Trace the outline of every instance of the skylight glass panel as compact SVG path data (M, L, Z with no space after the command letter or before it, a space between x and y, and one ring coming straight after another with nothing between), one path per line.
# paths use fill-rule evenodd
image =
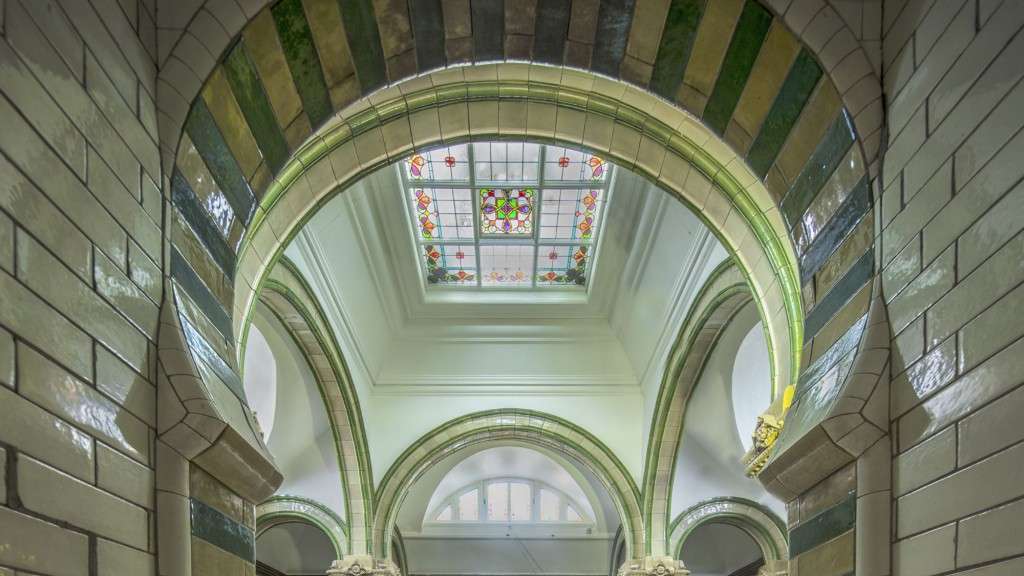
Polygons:
M576 289L586 286L595 258L596 243L601 226L612 166L596 155L568 148L523 142L480 142L469 145L448 146L414 154L401 164L406 201L427 285L446 287Z
M508 483L502 482L498 482L487 485L487 501L488 519L494 521L507 521L509 516Z
M510 519L517 522L530 521L532 517L532 493L530 485L525 483L510 483Z
M545 522L553 522L560 520L560 499L557 494L549 490L541 489L539 498L540 502L539 519Z
M452 521L452 506L447 506L437 515L436 520L439 521Z

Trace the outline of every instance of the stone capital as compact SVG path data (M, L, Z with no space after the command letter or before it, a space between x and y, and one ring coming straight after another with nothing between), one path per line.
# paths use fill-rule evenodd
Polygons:
M397 567L392 561L377 559L369 555L348 555L339 560L335 560L327 571L327 576L401 576L400 572Z
M618 576L689 576L690 571L686 569L682 561L669 556L655 557L657 556L649 556L639 560L628 561L619 568L618 572Z

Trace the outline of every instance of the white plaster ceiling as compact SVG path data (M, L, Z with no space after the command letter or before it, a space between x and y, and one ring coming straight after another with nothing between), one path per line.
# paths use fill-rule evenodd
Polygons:
M343 343L350 368L376 392L404 394L411 388L435 390L468 387L474 391L514 388L530 392L537 390L623 388L635 390L650 372L660 372L658 349L668 347L691 292L717 243L692 213L635 174L616 169L593 273L587 290L465 291L423 288L397 169L391 166L370 176L329 202L313 217L286 252L311 281Z

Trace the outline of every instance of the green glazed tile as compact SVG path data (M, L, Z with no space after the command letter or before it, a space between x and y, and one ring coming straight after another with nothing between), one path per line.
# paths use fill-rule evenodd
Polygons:
M796 563L796 569L792 572L800 575L825 576L853 576L854 572L855 552L855 531L851 530L844 534L795 558L791 563Z
M253 531L214 508L194 498L189 498L190 506L191 528L192 535L212 544L249 562L254 562L255 537Z
M235 157L246 178L250 179L262 161L263 157L241 110L238 106L226 77L224 67L216 67L202 90L202 96L207 105L228 145Z
M704 0L673 0L669 8L663 32L655 61L650 83L650 90L668 99L673 99L683 79L683 75L694 43L704 7Z
M254 209L255 199L249 185L203 100L199 98L194 101L192 109L186 121L186 131L213 177L237 216L247 225Z
M600 73L615 77L619 77L619 68L625 54L626 46L632 22L636 0L607 0L600 3L598 10L597 27L592 55L591 68Z
M799 220L832 174L853 143L853 131L848 114L844 108L823 137L795 180L781 203L781 208L790 228Z
M364 94L382 86L386 83L385 63L379 31L374 11L372 0L339 0L344 25L349 46L354 47L352 54L358 77Z
M837 340L826 352L822 354L807 367L800 376L797 386L796 396L798 396L806 389L818 381L837 363L857 346L866 324L866 315L852 325L842 337Z
M206 286L186 259L172 246L171 251L171 275L199 307L208 320L212 323L227 341L232 341L232 324L230 315Z
M185 178L176 167L171 179L172 203L224 273L233 279L235 266L235 255L216 226L211 220L206 212L200 205L196 197Z
M801 258L800 263L800 271L802 283L808 281L825 263L848 234L871 208L871 197L866 174L849 195L833 216L822 229Z
M272 8L272 12L282 47L292 76L306 112L312 126L319 126L332 114L332 108L321 65L310 28L303 9L302 0L283 0Z
M834 285L827 295L818 294L818 303L807 316L804 325L804 343L809 342L835 315L872 277L874 268L874 249L868 249L851 267L839 282Z
M277 122L255 67L248 53L244 42L239 42L229 53L223 66L235 97L245 117L261 151L272 171L276 173L287 160L289 155L288 148Z
M236 494L215 478L196 465L190 465L189 470L189 493L192 498L197 499L226 515L236 522L246 525L246 517L245 512L247 505L245 500Z
M200 367L205 366L209 368L217 378L219 378L237 399L247 406L247 401L241 381L237 375L206 339L202 337L198 330L188 319L182 318L181 322L186 339L192 352L197 355Z
M822 75L822 70L809 50L804 48L797 57L756 138L747 156L748 163L757 175L763 178L774 161L815 87Z
M760 49L772 22L772 14L755 0L748 0L741 14L714 87L704 112L704 122L719 134L724 134L730 119L743 91Z
M841 502L794 528L790 533L790 556L797 556L807 551L817 547L852 529L856 521L856 498L855 493L851 492Z

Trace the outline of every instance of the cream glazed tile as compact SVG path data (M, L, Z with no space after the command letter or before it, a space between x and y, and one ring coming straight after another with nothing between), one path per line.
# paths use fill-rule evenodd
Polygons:
M961 466L967 465L1016 443L1024 439L1024 421L1019 417L1024 411L1024 387L1020 387L961 421L958 427L959 435L957 444L958 460Z
M15 383L15 345L12 334L0 327L0 383L8 386L13 387Z
M145 510L79 481L29 457L23 457L18 460L17 472L20 497L25 508L52 518L63 520L71 524L144 550L148 544L148 518Z
M21 570L44 574L60 574L66 576L85 576L89 575L89 548L88 537L84 534L63 529L55 525L17 512L5 507L0 507L0 563Z
M96 551L98 572L100 576L113 575L156 576L156 564L154 556L102 538L98 538Z
M94 464L93 439L84 433L8 389L0 387L0 404L4 409L4 416L0 421L0 440L19 449L24 454L28 454L45 461L88 482L94 481Z
M955 567L956 538L957 532L955 522L909 539L899 541L894 548L894 569L895 573L907 576L914 575L921 576L935 574L951 570Z
M1006 557L1018 555L1024 553L1024 540L1020 537L1024 527L1024 500L1017 501L982 513L960 521L956 548L958 566L967 566Z

